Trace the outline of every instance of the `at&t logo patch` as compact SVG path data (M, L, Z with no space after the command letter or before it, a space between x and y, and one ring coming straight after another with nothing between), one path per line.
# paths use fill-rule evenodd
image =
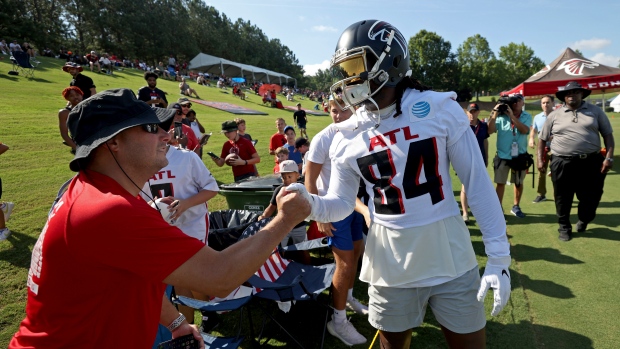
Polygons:
M412 115L419 119L425 118L426 117L430 114L431 108L430 104L425 101L421 101L416 103L412 106L411 113Z

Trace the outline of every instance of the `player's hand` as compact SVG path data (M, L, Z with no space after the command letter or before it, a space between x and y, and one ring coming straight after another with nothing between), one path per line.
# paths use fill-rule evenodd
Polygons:
M477 296L478 301L483 302L487 292L491 287L493 290L493 308L491 312L492 317L498 315L507 303L510 297L511 289L509 269L510 261L510 256L505 257L489 257L484 273L481 279L481 284Z
M317 227L320 233L321 233L329 237L333 237L333 235L332 231L336 231L337 229L331 224L333 223L325 223L317 222Z
M282 189L276 198L278 210L278 215L285 217L286 221L290 221L296 224L307 218L311 212L311 197L309 200L297 187L293 187L294 190L289 190L290 186ZM304 191L306 189L303 185L299 184ZM306 190L305 194L309 196ZM299 183L295 183L294 185Z
M291 192L293 191L298 192L301 196L307 200L310 205L312 205L314 201L312 197L308 192L304 185L300 183L295 183L291 184L285 188L287 192Z
M194 338L198 341L201 349L205 349L204 341L200 334L196 325L191 325L186 321L185 321L171 333L173 339L187 335L192 334Z

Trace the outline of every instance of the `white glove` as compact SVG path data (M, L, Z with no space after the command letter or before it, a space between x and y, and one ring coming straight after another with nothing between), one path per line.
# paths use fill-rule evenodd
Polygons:
M308 201L312 208L312 206L314 201L312 197L308 192L304 185L300 183L295 183L291 184L285 188L288 191L296 191L300 194Z
M510 297L511 290L509 266L511 261L510 256L504 257L489 257L486 266L485 271L481 279L481 284L477 296L478 301L483 302L489 288L493 288L493 295L494 299L493 308L491 312L492 317L498 315L507 303Z

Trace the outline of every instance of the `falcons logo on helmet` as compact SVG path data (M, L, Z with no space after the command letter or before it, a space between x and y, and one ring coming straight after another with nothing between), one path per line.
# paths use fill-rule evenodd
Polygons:
M374 40L378 39L383 42L387 42L390 34L392 30L394 30L395 36L393 40L399 45L405 56L404 55L405 60L408 56L408 48L405 39L399 31L390 24L382 21L378 21L373 24L369 30L368 35L369 39Z
M600 65L595 62L577 58L573 58L565 61L560 64L556 70L565 69L566 74L570 75L575 76L583 75L584 68L594 69L596 67Z

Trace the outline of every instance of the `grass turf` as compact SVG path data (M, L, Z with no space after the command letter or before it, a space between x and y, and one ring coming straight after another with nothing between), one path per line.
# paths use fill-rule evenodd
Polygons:
M507 308L496 318L488 317L487 340L489 348L616 348L618 339L617 316L620 312L618 297L620 267L614 258L619 246L618 211L620 199L619 178L613 170L607 177L604 195L596 219L585 233L576 233L573 241L565 243L557 239L553 201L531 204L536 193L528 176L521 206L527 217L521 220L508 214L508 232L512 246L513 264L511 268L513 293ZM65 105L60 93L72 78L60 70L63 61L43 57L33 79L6 75L11 66L5 55L0 65L0 140L12 148L0 157L0 175L3 181L3 200L16 202L16 207L8 225L14 234L0 245L0 346L5 347L23 318L26 298L26 279L32 248L45 222L47 211L60 184L73 175L66 164L72 157L67 146L62 145L57 126L57 112ZM256 147L263 161L257 166L261 174L272 173L273 157L268 154L268 139L275 131L275 118L282 117L292 125L292 112L263 106L259 96L251 95L245 102L233 97L230 89L226 91L191 84L204 99L231 103L267 112L269 116L242 116L247 122L247 132L260 141ZM275 312L305 344L317 342L323 317L320 308L299 302L288 315ZM218 134L222 121L232 119L235 115L200 105L193 105L199 119L206 129L215 133L204 150L219 153L225 138ZM109 88L126 87L136 90L145 84L139 71L130 69L117 72L114 76L84 72L94 79L98 92ZM413 331L412 348L446 348L439 325L428 311L425 324ZM205 163L220 183L232 183L232 172L227 166L219 168L205 155ZM480 232L475 225L470 227L472 241L481 266L487 262ZM370 343L376 332L363 317L353 315L351 321ZM330 122L329 117L308 116L308 132L311 137ZM177 83L160 79L157 86L167 92L169 101L179 98ZM291 347L290 341L280 332L276 332L268 346ZM225 199L219 195L210 201L211 211L228 208ZM345 348L340 341L326 334L325 348ZM358 281L355 291L356 296L366 304L367 298L364 285ZM232 334L233 314L221 325L221 333ZM508 186L503 205L507 214L512 198L512 189ZM619 113L610 114L613 127L618 127ZM460 182L453 176L454 194L458 196ZM312 108L315 103L304 99L302 103L305 108ZM490 154L494 154L495 136L490 139ZM488 296L485 305L489 312L492 298ZM547 181L549 192L546 197L552 197L551 181ZM295 104L282 99L285 106ZM483 111L481 118L489 114Z

